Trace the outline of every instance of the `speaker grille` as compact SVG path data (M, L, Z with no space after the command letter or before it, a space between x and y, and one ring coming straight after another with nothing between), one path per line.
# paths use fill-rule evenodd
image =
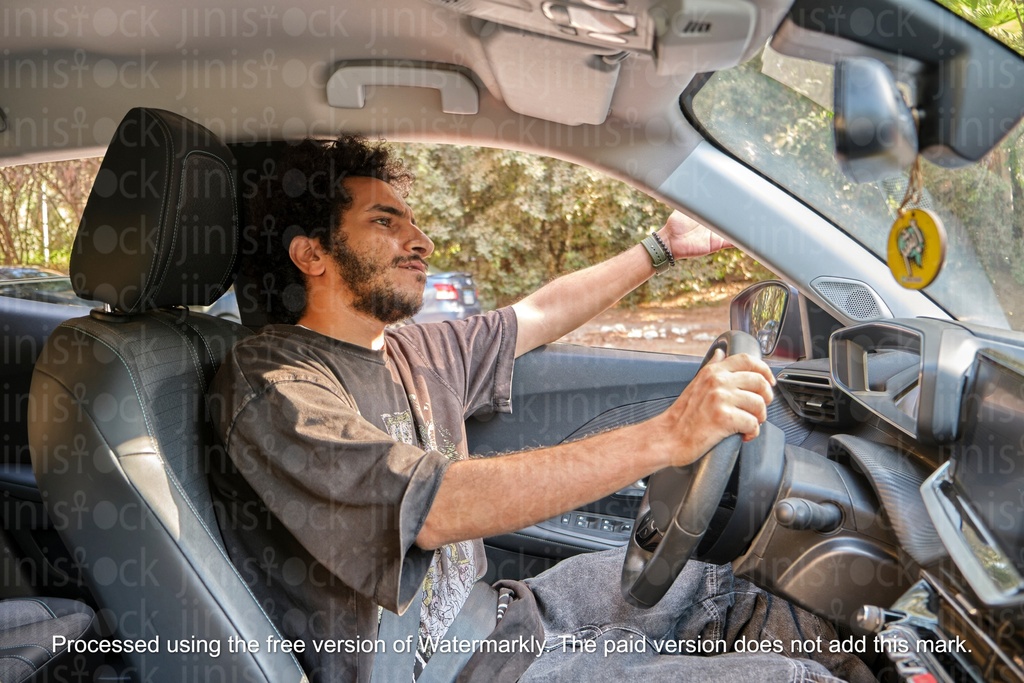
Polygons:
M811 284L816 291L835 308L854 320L863 321L884 317L891 317L891 313L874 291L861 282L839 278L822 278L814 279Z

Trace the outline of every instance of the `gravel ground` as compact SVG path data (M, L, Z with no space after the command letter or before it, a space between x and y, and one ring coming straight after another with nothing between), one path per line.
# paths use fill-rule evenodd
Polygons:
M729 303L734 295L745 287L745 282L718 286L713 290L691 295L685 299L664 305L646 306L634 309L619 307L607 311L577 330L563 337L560 341L598 347L620 348L703 356L709 346L720 333L729 329Z

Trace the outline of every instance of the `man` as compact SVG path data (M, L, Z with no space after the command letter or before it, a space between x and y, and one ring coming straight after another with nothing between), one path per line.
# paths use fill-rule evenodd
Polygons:
M601 264L557 279L513 306L455 323L387 328L419 310L432 246L404 198L412 179L385 147L344 136L331 143L308 141L289 149L256 208L260 247L246 267L264 282L277 322L239 344L214 381L216 419L231 462L213 478L218 514L231 557L288 639L302 641L300 658L314 680L369 680L376 655L379 609L419 616L415 671L429 670L434 640L447 632L486 566L480 538L517 530L596 500L664 467L691 463L728 435L756 438L772 397L773 376L764 364L747 356L717 357L700 372L673 405L658 417L571 443L498 457L468 459L463 422L470 414L508 410L513 359L580 326L655 274L655 263L707 253L725 245L721 239L673 215L657 236ZM625 675L622 665L644 678L690 674L711 677L746 665L750 680L833 680L819 663L776 656L658 657L647 647L636 662L624 655L613 674L601 655L565 646L581 639L784 639L832 634L827 625L733 577L729 571L692 562L659 608L645 612L624 605L617 594L621 552L569 561L525 585L512 582L502 592L502 633L539 635L542 622L547 648L496 663L474 659L467 668L483 677L580 680ZM387 680L405 680L411 671L387 674ZM834 669L857 665L837 660Z

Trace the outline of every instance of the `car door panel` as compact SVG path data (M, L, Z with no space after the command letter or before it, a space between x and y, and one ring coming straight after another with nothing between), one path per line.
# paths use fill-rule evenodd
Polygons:
M469 419L467 429L470 452L480 456L553 445L582 437L600 430L646 419L667 407L694 377L702 359L698 357L612 349L601 349L565 344L552 344L518 358L515 363L511 413Z
M665 410L694 377L702 361L700 357L555 344L530 352L516 361L512 394L512 413L469 419L467 429L470 453L488 455L566 443L619 426L643 421ZM575 554L618 547L627 542L644 488L631 486L581 508L516 532L486 539L491 566L491 578L518 578L536 573L559 560ZM514 482L518 486L529 486L530 482Z
M0 589L0 599L44 595L79 598L86 594L81 572L60 540L45 512L30 461L27 428L30 420L40 418L31 412L28 399L33 367L47 339L55 328L68 318L88 314L85 307L0 296L0 316L4 321L5 343L4 362L0 375L5 392L2 454L0 458L0 522L6 532L0 536L0 570L5 578Z

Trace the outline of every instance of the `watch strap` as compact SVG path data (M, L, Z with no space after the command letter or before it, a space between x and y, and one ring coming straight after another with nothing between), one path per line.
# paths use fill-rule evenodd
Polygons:
M662 273L674 264L674 260L668 251L657 238L653 233L641 240L641 245L645 248L652 260L652 265L657 273Z

